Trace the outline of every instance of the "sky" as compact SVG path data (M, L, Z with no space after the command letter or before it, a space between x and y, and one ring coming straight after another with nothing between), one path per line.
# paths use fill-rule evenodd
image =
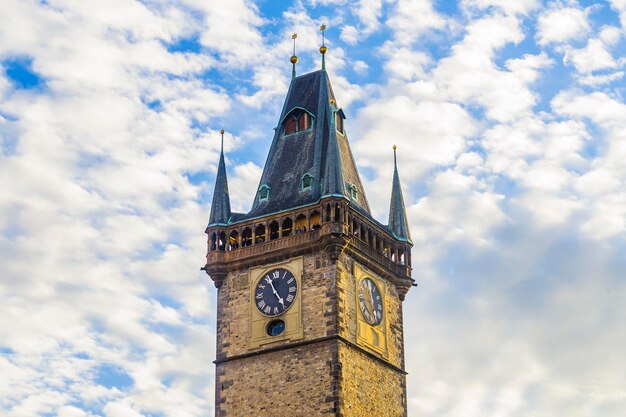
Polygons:
M299 1L195 0L0 0L0 405L1 416L122 417L213 416L216 291L201 267L205 262L207 224L219 152L219 129L226 129L225 150L233 210L249 210L291 77L291 33L297 33L298 74L320 69L320 24L326 23L327 67L337 100L347 116L345 126L374 216L386 224L393 171L392 145L398 145L398 162L413 241L413 277L420 286L411 290L404 303L409 416L441 417L620 417L626 415L626 233L626 0L459 0L303 0Z

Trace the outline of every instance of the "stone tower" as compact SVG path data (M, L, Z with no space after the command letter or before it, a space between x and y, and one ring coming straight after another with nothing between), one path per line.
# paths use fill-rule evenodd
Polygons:
M384 225L373 218L349 145L344 124L345 115L336 101L326 69L296 77L293 56L294 73L251 210L246 214L231 212L223 150L220 159L207 234L208 250L205 269L218 289L215 400L215 416L279 416L407 416L407 406L403 335L402 301L414 282L411 278L411 241L397 168L394 172L388 225Z

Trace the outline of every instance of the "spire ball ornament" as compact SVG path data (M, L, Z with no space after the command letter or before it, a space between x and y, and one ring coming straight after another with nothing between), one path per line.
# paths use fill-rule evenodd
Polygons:
M325 45L325 34L326 26L327 25L323 24L320 26L320 30L322 33L322 44L320 48L319 47L319 51L322 55L322 70L325 70L325 53L326 53L328 49Z
M220 131L221 135L224 135L225 132L224 129L221 129Z
M298 61L298 57L296 55L296 44L297 34L293 33L292 37L291 37L293 41L293 55L291 56L290 61L292 64L292 79L295 79L296 75L296 71L295 66Z

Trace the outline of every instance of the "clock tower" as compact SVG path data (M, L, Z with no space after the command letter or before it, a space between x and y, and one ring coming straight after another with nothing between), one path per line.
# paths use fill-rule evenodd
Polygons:
M323 61L322 70L298 76L295 72L296 57L294 51L292 79L251 209L248 213L231 212L223 149L220 156L209 222L207 262L204 268L218 289L217 306L215 416L346 416L407 416L403 331L402 302L414 282L411 277L411 241L394 151L394 171L388 224L384 224L373 218L348 142L345 115L336 99ZM319 48L323 59L326 46Z

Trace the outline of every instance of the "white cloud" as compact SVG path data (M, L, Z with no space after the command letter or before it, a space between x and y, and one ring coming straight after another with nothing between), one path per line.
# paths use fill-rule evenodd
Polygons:
M350 45L356 45L359 40L359 32L357 28L351 25L346 26L342 27L340 35L341 40Z
M391 98L371 103L358 114L357 119L352 125L358 126L356 137L359 140L352 140L353 147L360 157L358 162L364 166L376 168L380 166L380 155L389 152L391 145L396 144L400 150L399 159L403 167L403 177L407 182L419 176L433 164L450 164L466 148L465 139L475 133L475 124L463 108L454 104L396 95ZM413 152L405 152L401 149L411 149ZM381 138L387 138L384 142Z
M619 71L603 75L596 75L590 74L582 76L577 77L579 83L590 86L595 87L600 85L605 84L611 83L620 79L624 76L624 71Z
M403 0L395 2L395 8L390 12L385 24L395 32L395 41L404 44L410 44L423 34L428 30L439 29L444 29L447 23L446 19L435 10L433 6L432 0Z
M625 63L624 59L618 60L614 59L609 49L618 42L621 36L619 29L611 26L607 26L602 29L597 38L589 40L585 48L578 49L568 48L565 53L564 60L565 63L571 62L579 73L583 75L583 80L588 80L587 84L598 84L602 81L606 82L611 79L611 75L598 76L591 78L591 72L599 70L613 69Z
M531 11L539 7L540 3L536 0L521 0L517 1L499 0L462 0L461 2L465 8L475 7L482 9L488 9L492 7L496 7L508 14L527 14Z
M558 3L553 3L549 10L538 17L538 28L537 35L539 44L544 45L552 43L560 43L583 38L590 30L587 13L585 10L573 7L564 7Z
M353 63L353 68L355 72L361 75L365 75L368 71L369 67L364 61L358 60Z
M615 68L616 62L605 46L601 41L592 39L589 42L585 48L581 49L573 50L565 56L564 62L571 62L580 73L587 74L598 70Z
M609 0L611 6L614 10L618 11L620 17L621 23L623 29L626 30L626 0Z
M232 210L236 212L247 212L251 207L252 202L261 178L263 168L258 166L251 162L233 166L233 175L228 179L229 183L229 191L231 199Z
M381 15L383 2L382 0L359 0L358 5L356 8L355 13L362 25L364 34L369 34L375 31L379 28L380 24L379 20Z
M384 64L385 69L392 77L407 80L411 80L425 76L424 68L431 63L431 59L426 53L414 51L406 47L396 47L388 43L381 48L381 52L388 58Z
M512 59L505 63L511 71L501 71L494 62L494 53L508 43L519 43L524 38L518 19L514 17L497 15L480 19L469 24L464 39L452 47L452 55L441 60L433 72L436 82L443 87L447 97L460 102L474 102L484 107L487 117L499 121L509 121L526 116L536 102L536 98L529 86L536 78L540 70L551 65L552 61L545 55L526 55L522 58Z

